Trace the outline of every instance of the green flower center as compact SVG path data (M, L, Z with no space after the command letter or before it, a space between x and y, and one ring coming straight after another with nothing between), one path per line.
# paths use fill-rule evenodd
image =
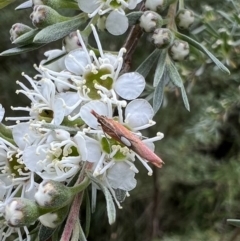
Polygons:
M88 96L92 99L100 99L100 95L96 92L100 91L96 88L95 89L95 84L101 85L102 86L109 90L112 89L113 79L110 77L105 76L111 74L111 72L110 70L106 68L102 68L93 73L93 72L86 73L84 77L86 81L85 85L89 88L90 92L89 91Z
M11 160L8 160L8 166L11 174L14 178L27 177L24 175L20 173L26 173L30 172L26 170L26 166L24 164L20 164L19 162L19 158L16 157L16 154L14 154L13 156L12 154ZM21 170L21 172L18 171Z
M112 148L110 148L114 145L120 145L121 147L125 147L125 146L115 140L111 138L111 139L104 137L103 137L101 141L101 144L103 151L109 154L112 152ZM125 156L121 151L122 150L118 150L114 156L112 157L116 160L121 160L126 158L126 154Z

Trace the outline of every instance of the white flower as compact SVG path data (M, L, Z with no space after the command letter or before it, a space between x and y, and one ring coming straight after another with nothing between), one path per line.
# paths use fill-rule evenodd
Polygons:
M80 34L78 35L80 43L81 43L82 49L78 49L71 52L66 56L65 63L67 70L77 75L82 75L82 80L76 82L76 84L80 85L80 92L82 99L86 100L97 99L101 99L101 94L105 94L108 98L116 94L111 92L114 91L120 96L125 99L130 100L137 98L141 94L145 87L145 80L143 76L136 72L126 73L122 75L119 74L122 67L123 61L123 56L125 49L120 50L117 56L109 53L104 53L95 27L91 24L95 40L96 40L100 56L98 58L92 50L88 51L82 38Z
M26 166L23 162L22 156L23 152L27 146L32 144L34 141L38 139L36 135L29 128L29 123L21 123L13 127L12 131L13 139L16 144L15 145L4 139L0 137L0 189L17 190L21 190L22 197L28 196L32 200L33 196L32 190L33 192L35 190L36 184L34 180L34 173L30 172ZM7 192L3 191L2 198L7 198L9 197L4 195L12 195L11 192Z
M83 11L87 13L89 13L89 17L91 18L98 14L103 15L110 12L106 19L106 28L111 34L116 35L121 35L127 30L128 26L128 20L126 16L125 15L125 8L132 9L134 9L138 3L142 1L143 0L127 0L129 1L121 0L116 1L114 0L90 0L92 1L86 0L78 0L79 8Z
M70 85L67 81L63 82L64 74L60 75L63 77L57 80L57 83L61 83L61 86L59 85L56 86L54 82L48 78L44 77L50 75L46 72L45 72L39 68L38 70L42 72L43 75L37 76L42 78L38 81L36 81L31 78L23 73L23 76L28 80L31 85L33 89L30 89L22 83L18 81L17 83L23 88L16 93L21 93L27 96L31 101L31 107L12 107L13 110L23 110L29 112L30 116L20 117L9 117L5 120L14 120L18 121L23 120L30 120L34 119L39 120L44 120L53 124L57 125L61 124L65 116L69 115L71 113L77 108L78 108L82 100L77 92L66 92L58 93L56 89L57 88L64 90ZM51 78L55 78L52 75Z
M85 137L85 135L80 132L71 139L70 134L63 130L61 130L62 134L58 134L59 130L55 130L54 132L50 131L46 135L46 141L36 146L37 145L30 146L25 149L23 155L23 159L24 163L31 171L36 173L44 179L49 179L57 181L66 181L70 178L74 176L80 168L82 161L87 161L94 162L100 159L100 148L96 141L89 137Z

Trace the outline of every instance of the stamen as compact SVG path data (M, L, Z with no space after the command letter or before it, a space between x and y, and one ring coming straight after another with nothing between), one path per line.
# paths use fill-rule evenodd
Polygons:
M93 33L95 39L97 44L100 55L103 59L104 56L103 51L99 37L97 33L96 29L92 23L91 26Z
M77 35L80 43L85 53L86 53L86 57L89 64L91 64L91 60L89 55L88 52L88 51L84 42L81 35L79 30L77 30Z
M142 156L141 158L137 153L136 155L141 162L148 171L148 175L151 176L152 176L153 172L151 168L143 158L142 160Z

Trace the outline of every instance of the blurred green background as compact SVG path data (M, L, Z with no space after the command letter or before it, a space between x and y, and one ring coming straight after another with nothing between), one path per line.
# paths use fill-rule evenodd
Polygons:
M117 222L109 227L106 214L106 207L104 196L99 192L96 212L92 216L92 222L89 240L146 241L235 241L240 240L240 229L232 227L226 223L226 218L240 218L240 188L239 184L240 168L240 127L239 122L240 100L239 94L240 74L240 48L239 3L232 1L187 1L187 5L198 15L196 23L192 28L193 31L205 26L203 31L193 37L204 44L231 70L231 75L226 75L211 64L205 56L193 50L188 60L177 65L183 77L185 86L188 92L191 110L189 113L184 107L180 93L177 89L167 88L163 106L154 118L157 124L144 135L153 136L159 131L165 133L165 138L156 144L156 151L166 163L162 169L153 168L155 174L151 177L147 176L147 172L140 163L136 164L140 171L137 177L138 183L137 188L133 190L123 204L123 209L117 211ZM16 80L24 81L20 72L24 72L31 76L36 74L32 64L38 63L44 58L44 51L55 48L61 48L61 41L57 41L38 50L20 55L7 57L0 57L0 101L6 110L6 116L21 115L10 110L10 106L24 106L30 104L24 96L15 94L17 87ZM19 22L31 25L29 17L31 10L17 11L12 10L20 3L9 6L1 11L0 18L0 28L2 35L0 42L0 52L13 47L9 39L9 30L14 23ZM147 41L147 37L143 37L134 55L132 69L133 71L149 53L153 50L153 46ZM105 41L106 49L120 49L125 36L121 38L113 38L111 43ZM151 85L154 72L154 68L147 80ZM232 21L226 19L218 10L225 12ZM198 76L197 71L202 65L204 72ZM108 34L102 33L103 38L110 38ZM82 221L84 224L84 210L82 210ZM204 21L205 25L200 22Z

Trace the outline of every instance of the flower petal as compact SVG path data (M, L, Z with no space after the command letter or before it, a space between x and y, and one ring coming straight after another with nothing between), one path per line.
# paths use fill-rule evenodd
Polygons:
M102 3L98 0L78 0L78 3L79 7L83 12L90 13L94 12L100 5Z
M107 116L108 114L108 110L107 105L100 101L91 101L84 105L83 105L80 111L80 116L85 123L90 127L94 129L99 129L99 124L95 116L92 115L91 111L93 110L99 114L102 115Z
M37 151L37 146L30 146L26 148L23 153L23 161L26 166L30 171L35 172L41 172L43 168L42 167L39 163L40 160L44 160L46 157L46 153L40 149L39 150L38 154Z
M30 145L39 137L30 127L29 123L20 123L15 126L14 127L12 131L13 137L14 140L18 147L22 150L24 150L25 147Z
M72 51L65 57L65 65L68 71L69 71L77 75L82 75L86 66L88 63L87 56L86 58L86 53L81 49L77 49Z
M117 11L112 11L108 16L106 20L106 29L113 35L121 35L127 31L128 27L128 19L124 14L120 13Z
M88 154L87 155L87 161L92 162L98 162L101 156L101 148L99 144L99 143L94 140L92 140L89 138L87 139L86 140L86 145Z
M135 99L141 94L145 87L145 80L143 76L136 72L129 72L131 73L126 73L120 76L115 83L115 84L114 88L118 95L125 99L130 100Z
M63 100L60 98L56 99L55 98L54 105L54 124L56 125L60 125L62 122L64 118L65 110L64 105L63 107L64 103Z
M132 127L137 127L145 125L149 123L149 119L150 121L152 119L154 115L154 111L152 107L149 103L149 102L144 99L138 99L130 102L127 106L125 110L125 117L126 115L125 123L129 124Z
M135 172L130 169L129 165L124 162L116 162L112 167L108 169L107 177L109 182L111 186L112 187L116 189L118 188L127 191L129 191L135 188L137 183L136 179L134 178L135 174Z

